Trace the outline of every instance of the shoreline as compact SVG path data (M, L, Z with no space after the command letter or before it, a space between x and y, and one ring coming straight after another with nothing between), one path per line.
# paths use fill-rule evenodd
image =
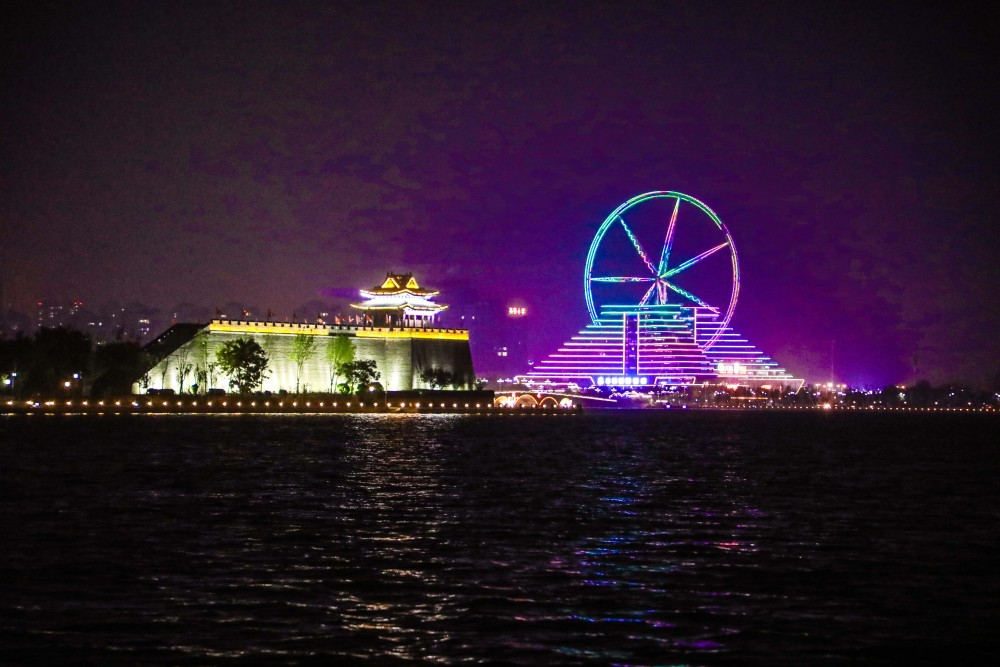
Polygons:
M403 401L359 401L355 398L318 399L234 397L196 398L135 396L111 399L57 399L7 400L0 404L0 416L26 415L258 415L413 414L520 415L577 415L586 412L608 413L613 412L741 412L900 413L920 414L939 413L963 413L1000 414L1000 410L990 407L907 407L885 406L784 406L780 405L690 406L659 407L647 406L596 407L540 405L507 407L495 405L490 401L428 399Z
M0 415L176 415L283 414L298 415L347 414L421 414L536 415L579 414L580 409L549 406L507 408L493 405L492 401L443 400L375 401L360 401L355 398L317 399L283 399L231 396L215 398L196 398L135 396L131 397L99 400L85 399L56 399L9 400L0 405Z

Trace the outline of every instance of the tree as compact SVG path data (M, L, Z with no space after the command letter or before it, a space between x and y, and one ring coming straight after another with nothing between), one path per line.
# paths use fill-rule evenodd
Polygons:
M209 337L207 331L203 330L195 337L193 346L195 353L195 360L193 372L194 377L198 390L206 394L209 387L209 381L210 367L214 365L211 360L209 354Z
M133 384L138 381L141 386L144 375L148 380L148 371L153 364L152 357L135 342L109 342L97 346L94 353L94 373L96 378L91 388L91 394L95 396L108 395L123 395L131 393Z
M275 353L279 337L265 334L259 337L258 341L270 360L275 357Z
M292 349L288 357L295 363L296 369L296 393L299 393L300 387L300 379L304 365L316 352L316 339L313 335L305 334L296 334L292 341Z
M349 337L345 335L339 335L329 339L326 348L326 357L329 367L329 392L333 393L338 378L340 374L340 367L354 361L355 351L354 347Z
M218 365L223 374L229 377L231 383L235 385L239 393L244 394L249 393L260 387L267 376L268 356L260 345L251 336L242 336L222 345L216 354Z
M432 367L424 370L420 376L422 381L430 385L432 389L442 389L448 386L453 386L455 383L455 375L446 369Z
M2 387L4 392L19 395L24 383L27 369L32 368L34 351L32 339L19 334L14 340L0 340L0 374L6 377Z
M195 393L201 392L202 393L206 393L207 389L208 373L207 368L205 368L200 365L196 365L193 370L193 374L195 382Z
M186 357L178 361L175 369L177 382L178 382L178 393L183 395L184 391L186 378L193 371L193 364L187 361L186 362Z
M339 368L340 374L344 376L345 380L344 384L348 393L354 393L364 387L380 379L380 373L377 369L375 360L368 359L364 359L357 361L341 364Z
M203 367L199 365L195 366L194 375L196 383L202 394L206 394L211 385L215 383L217 367L219 366L215 363L208 363Z
M89 336L81 332L60 327L53 329L43 328L37 331L32 341L30 365L27 369L24 388L28 393L36 392L52 395L56 390L70 389L74 392L78 391L82 385L83 375L88 372L91 355L91 342Z
M162 389L166 387L167 382L167 378L169 374L169 366L166 362L162 362L164 363L159 364L160 368L160 388Z

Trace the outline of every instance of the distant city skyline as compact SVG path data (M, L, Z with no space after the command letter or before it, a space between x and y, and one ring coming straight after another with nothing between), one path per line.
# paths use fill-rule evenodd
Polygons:
M302 304L286 313L236 301L210 306L185 302L170 307L134 302L124 305L109 303L94 306L82 301L61 302L51 301L36 302L34 311L30 313L0 309L0 336L32 335L39 327L67 327L87 333L97 342L125 340L147 343L176 323L206 323L215 318L244 319L307 323L311 322L332 323L339 318L345 321L353 313L349 306L350 298L337 301L316 299ZM470 329L474 334L471 343L477 367L496 377L512 377L522 372L544 352L532 344L524 324L531 321L524 306L520 315L509 315L507 303L478 301L464 304L445 304L450 306L440 317L441 326Z

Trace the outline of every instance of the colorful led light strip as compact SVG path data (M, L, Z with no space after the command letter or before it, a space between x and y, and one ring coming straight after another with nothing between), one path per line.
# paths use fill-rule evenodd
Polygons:
M605 305L597 323L590 323L577 335L519 379L528 383L578 384L582 379L597 385L602 377L606 386L640 386L635 377L652 379L655 384L679 385L726 380L749 383L767 381L800 386L801 380L793 377L711 314L698 316L699 331L695 334L696 307L672 304L641 306ZM634 373L627 368L625 322L628 315L638 319ZM708 349L697 340L711 337L718 342ZM612 384L609 378L629 378Z

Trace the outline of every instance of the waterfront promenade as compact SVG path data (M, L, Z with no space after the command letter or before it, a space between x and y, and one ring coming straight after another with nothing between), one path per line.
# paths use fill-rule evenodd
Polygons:
M497 405L488 397L479 397L477 401L466 396L460 398L441 396L378 400L360 400L356 397L303 398L297 397L264 397L230 395L218 397L190 396L133 396L104 399L9 399L0 403L0 415L57 415L226 414L386 414L401 413L424 414L531 415L570 414L582 412L583 406L533 405ZM1000 410L992 406L954 407L934 407L814 405L782 405L755 403L742 403L733 405L635 406L585 407L586 411L612 412L637 410L667 412L697 411L832 412L952 413L985 413L1000 414Z
M8 400L0 404L0 414L103 414L121 415L128 414L335 414L448 413L497 415L506 414L542 414L571 413L576 410L547 406L530 409L518 407L511 408L495 406L489 396L478 399L437 397L395 400L360 400L356 397L314 398L287 397L283 398L244 397L234 395L225 397L137 396L108 399L20 400Z

